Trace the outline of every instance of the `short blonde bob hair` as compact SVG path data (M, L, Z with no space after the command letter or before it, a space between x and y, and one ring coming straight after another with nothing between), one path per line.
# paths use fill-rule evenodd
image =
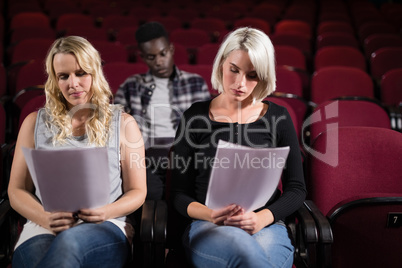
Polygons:
M242 50L247 51L251 61L256 71L259 81L253 91L253 101L260 101L275 91L276 85L275 62L275 54L273 44L267 35L260 30L248 27L242 27L230 32L221 45L215 58L212 71L211 80L213 88L217 89L219 93L223 93L223 88L222 65L230 53L235 50Z
M56 131L53 141L54 143L58 142L62 143L68 137L72 135L71 115L69 113L67 102L63 96L59 87L53 64L54 56L60 53L67 54L71 54L76 57L77 62L84 72L91 75L92 79L91 92L90 107L93 111L91 116L86 123L86 134L90 143L100 146L105 146L108 138L110 124L112 116L112 111L110 106L110 102L112 95L109 85L104 76L102 68L101 58L99 52L93 47L91 43L84 38L77 36L66 36L58 39L53 43L48 52L46 59L46 70L48 77L45 85L46 103L45 105L46 111L50 116L52 122L49 122Z

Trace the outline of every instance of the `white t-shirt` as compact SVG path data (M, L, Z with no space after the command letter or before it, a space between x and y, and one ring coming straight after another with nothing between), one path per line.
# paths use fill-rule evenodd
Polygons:
M151 97L146 116L146 120L151 123L150 136L153 137L174 137L176 132L174 125L174 115L173 117L174 108L171 104L171 100L172 90L169 90L168 86L169 80L168 78L160 78L153 76L156 86Z

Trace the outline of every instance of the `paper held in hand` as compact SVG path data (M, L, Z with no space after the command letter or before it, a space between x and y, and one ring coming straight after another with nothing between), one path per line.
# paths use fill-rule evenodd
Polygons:
M290 149L289 147L266 148L252 148L231 143L220 140L217 149L208 187L206 198L206 206L212 209L219 209L231 204L237 204L244 208L246 212L252 211L265 205L277 188Z
M50 212L57 211L74 212L84 208L94 208L102 206L109 202L110 187L109 182L109 170L107 148L95 148L61 149L54 150L34 149L22 148L30 173L45 210Z

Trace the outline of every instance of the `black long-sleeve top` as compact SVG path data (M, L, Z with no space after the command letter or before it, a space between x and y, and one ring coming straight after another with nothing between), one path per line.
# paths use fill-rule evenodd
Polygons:
M217 148L217 144L220 139L234 143L251 147L282 147L289 146L290 150L282 176L282 192L278 189L262 209L267 208L272 212L276 221L284 219L298 209L302 204L306 196L306 191L298 139L290 115L285 108L270 102L266 102L269 106L264 116L254 122L245 124L216 122L210 119L209 114L210 100L194 103L184 114L176 134L172 157L171 192L172 203L178 212L184 216L188 217L187 208L190 203L195 201L205 204L207 189L213 162Z

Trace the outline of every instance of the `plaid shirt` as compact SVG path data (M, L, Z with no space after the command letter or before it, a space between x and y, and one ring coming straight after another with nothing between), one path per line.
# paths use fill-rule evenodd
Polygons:
M144 117L148 111L148 106L154 90L156 86L152 75L149 71L144 74L136 74L128 78L119 88L115 96L114 103L123 105L126 112L132 115L136 120L142 132L143 136L149 137L151 126ZM174 126L176 130L182 115L194 102L199 101L207 100L211 98L206 82L200 75L186 72L175 67L174 72L169 80L168 87L173 91L171 102L172 107L174 111ZM166 120L166 118L159 118L162 120Z

